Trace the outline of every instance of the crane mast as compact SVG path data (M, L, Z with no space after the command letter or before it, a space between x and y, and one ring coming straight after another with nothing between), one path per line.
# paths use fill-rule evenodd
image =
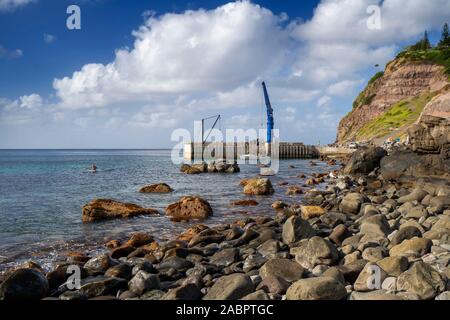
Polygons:
M262 84L267 113L267 143L272 143L272 132L274 128L274 123L273 110L270 101L268 93L265 82L262 82Z

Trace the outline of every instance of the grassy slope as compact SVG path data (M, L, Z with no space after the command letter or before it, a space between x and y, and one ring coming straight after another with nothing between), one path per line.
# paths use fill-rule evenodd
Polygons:
M357 132L356 136L358 140L365 140L380 137L388 134L392 131L413 124L417 119L423 110L425 106L435 95L435 93L427 93L409 100L401 101L399 103L395 104L384 114L368 123Z

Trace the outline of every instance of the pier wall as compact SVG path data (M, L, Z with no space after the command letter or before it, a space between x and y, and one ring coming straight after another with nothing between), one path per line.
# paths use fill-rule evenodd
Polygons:
M207 143L204 145L203 160L214 159L232 159L237 160L242 159L243 156L258 157L266 157L269 153L269 145L265 144L259 145L252 142L243 142L239 143ZM319 157L319 152L315 146L307 145L300 143L285 143L283 142L278 144L278 153L279 159L311 159ZM184 159L190 161L198 161L202 160L202 147L200 143L186 143L184 146ZM273 146L271 152L277 152Z

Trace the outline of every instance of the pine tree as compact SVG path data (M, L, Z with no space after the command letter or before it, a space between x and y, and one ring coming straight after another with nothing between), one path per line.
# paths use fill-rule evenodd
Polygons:
M450 36L449 27L447 23L445 23L443 27L441 39L438 45L439 47L443 47L450 46Z
M425 30L423 39L422 40L422 44L421 49L424 50L429 50L431 47L431 43L430 43L427 30Z

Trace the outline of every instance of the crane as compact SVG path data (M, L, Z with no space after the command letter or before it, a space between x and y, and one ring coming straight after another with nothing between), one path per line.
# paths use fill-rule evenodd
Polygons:
M263 92L264 92L264 96L267 112L267 143L272 143L272 131L274 128L274 123L273 110L270 101L265 82L262 82Z

